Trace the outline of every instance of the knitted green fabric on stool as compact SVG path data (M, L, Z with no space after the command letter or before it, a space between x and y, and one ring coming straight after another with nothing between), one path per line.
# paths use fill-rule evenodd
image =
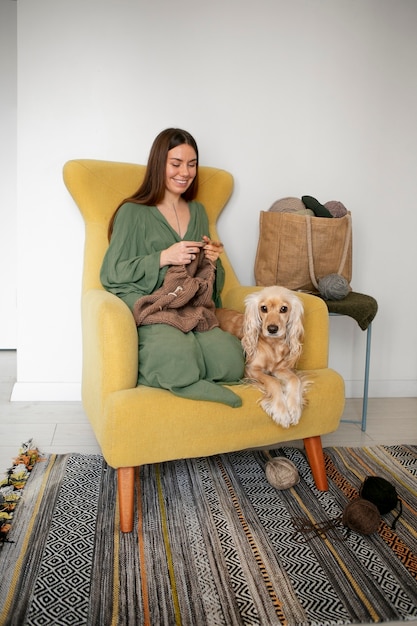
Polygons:
M377 301L372 297L367 295L355 292L350 292L343 300L324 300L330 313L349 316L355 319L362 330L366 330L375 317L378 309Z

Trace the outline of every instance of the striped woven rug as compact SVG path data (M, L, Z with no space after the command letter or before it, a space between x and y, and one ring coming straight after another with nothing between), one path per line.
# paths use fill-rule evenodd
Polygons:
M417 446L403 446L324 449L330 486L329 492L316 491L303 451L287 446L271 453L294 461L302 479L296 487L279 492L265 479L265 456L259 452L244 452L142 467L138 478L136 522L133 534L121 535L118 531L115 472L106 466L100 455L52 455L34 467L19 503L8 541L0 550L0 625L55 625L137 626L143 624L164 625L336 625L417 619ZM377 533L362 536L337 522L346 504L358 495L358 488L367 475L383 476L395 485L403 506L403 513L392 531L393 512L383 516ZM311 524L311 532L300 533L300 518ZM315 533L314 526L328 529Z

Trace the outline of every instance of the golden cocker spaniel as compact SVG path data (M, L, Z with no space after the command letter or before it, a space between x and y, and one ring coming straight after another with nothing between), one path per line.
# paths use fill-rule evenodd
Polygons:
M220 327L231 332L240 338L246 355L246 363L245 376L248 382L257 386L263 394L260 404L267 414L278 424L286 428L299 422L305 401L305 391L310 383L295 367L302 351L302 343L304 334L303 321L303 304L295 293L281 286L273 286L251 293L245 300L245 314L228 311L217 311L220 323Z

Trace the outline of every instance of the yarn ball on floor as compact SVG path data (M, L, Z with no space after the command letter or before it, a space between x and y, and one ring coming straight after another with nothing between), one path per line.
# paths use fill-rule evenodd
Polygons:
M365 479L359 491L361 497L371 502L376 505L381 515L385 514L396 508L398 503L398 496L394 485L382 477L376 476L368 476Z
M345 508L343 513L342 520L343 524L352 530L367 535L372 534L378 530L380 523L380 514L377 506L369 501L362 498L357 498L349 503Z
M278 490L283 490L288 489L296 485L300 481L300 477L297 468L289 459L281 457L276 457L267 462L265 468L266 477L269 483Z
M340 300L346 297L350 291L350 286L348 281L341 275L334 273L322 277L318 282L318 289L320 293L325 300Z

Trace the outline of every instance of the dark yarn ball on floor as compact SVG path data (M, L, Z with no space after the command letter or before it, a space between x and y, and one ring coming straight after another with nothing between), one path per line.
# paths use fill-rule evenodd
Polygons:
M350 291L350 287L348 281L341 275L334 273L335 274L330 274L323 277L318 281L318 288L320 293L325 300L340 300L344 298L348 295Z
M380 523L380 514L378 508L372 503L362 498L357 498L349 503L344 510L342 520L343 524L352 530L367 535L372 534L378 530Z
M367 476L362 484L359 492L361 497L371 502L376 505L381 515L384 515L397 507L398 497L395 486L385 479L378 476Z

